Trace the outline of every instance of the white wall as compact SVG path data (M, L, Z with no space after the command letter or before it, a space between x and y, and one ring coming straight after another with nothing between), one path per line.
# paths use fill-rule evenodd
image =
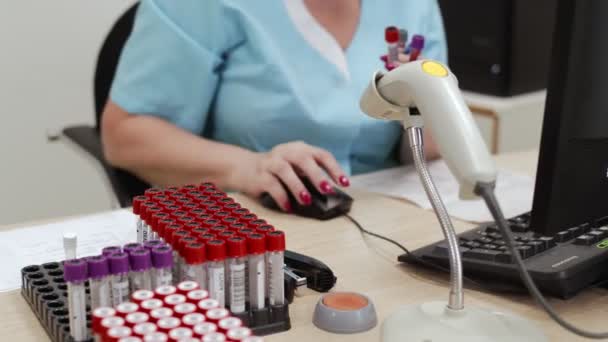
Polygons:
M0 224L4 224L97 211L110 208L111 200L103 178L93 163L62 142L48 143L46 136L47 131L58 131L64 126L83 123L93 123L94 118L92 81L96 55L105 35L116 18L135 1L125 0L107 0L99 1L65 0L44 1L36 0L0 0Z

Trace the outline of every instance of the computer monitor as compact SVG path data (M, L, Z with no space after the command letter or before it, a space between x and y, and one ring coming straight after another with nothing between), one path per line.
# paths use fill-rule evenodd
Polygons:
M560 0L558 6L548 87L531 220L531 226L534 231L543 235L553 235L565 229L608 216L608 202L604 196L608 195L608 0Z

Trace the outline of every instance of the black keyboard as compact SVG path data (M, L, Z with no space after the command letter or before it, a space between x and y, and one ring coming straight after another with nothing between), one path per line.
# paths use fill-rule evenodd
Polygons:
M586 288L608 279L608 222L596 222L584 224L564 230L553 236L541 236L530 230L530 212L507 220L517 242L517 249L523 259L527 269L541 291L547 294L562 298L569 298ZM488 223L458 235L465 275L483 283L524 287L510 252L498 228L495 223ZM445 240L412 251L412 256L404 255L399 256L399 261L429 266L428 263L433 263L444 267L448 266L448 246Z

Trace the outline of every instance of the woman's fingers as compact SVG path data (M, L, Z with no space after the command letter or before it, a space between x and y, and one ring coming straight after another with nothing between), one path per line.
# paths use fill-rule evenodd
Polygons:
M305 205L310 205L312 201L311 195L306 188L300 179L297 175L292 165L288 161L281 159L275 163L275 165L271 168L271 172L283 183L294 196L300 204Z
M274 199L277 204L283 211L288 212L292 210L286 190L281 183L278 178L273 175L268 173L262 183L263 190L260 192L266 192Z
M322 149L316 148L313 154L313 157L318 164L322 167L333 180L337 184L346 187L350 185L350 181L346 175L346 174L332 154Z

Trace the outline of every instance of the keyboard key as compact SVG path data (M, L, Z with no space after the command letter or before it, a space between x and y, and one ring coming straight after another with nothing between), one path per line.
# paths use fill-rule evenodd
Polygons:
M498 240L502 239L502 234L498 233L489 233L488 236L489 237L496 240L496 239Z
M493 223L487 226L485 231L488 233L499 233L500 231L498 227L495 223Z
M523 243L526 244L534 240L535 239L533 239L529 237L523 236L519 236L514 238L516 239L514 240L519 241Z
M534 251L532 247L528 246L518 246L517 249L519 252L522 258L525 259L534 255Z
M496 240L492 243L500 247L501 246L505 246L506 244L507 243L503 240Z
M591 231L586 234L587 235L591 236L594 238L594 242L598 242L599 241L604 237L604 233L600 231L594 230Z
M497 262L506 263L512 263L512 254L509 252L502 252L498 254L495 259Z
M501 245L503 246L499 246L498 249L500 251L507 251L509 248L505 245Z
M493 239L492 239L488 237L481 237L474 240L482 244L488 244L493 242Z
M539 253L545 250L545 246L543 242L539 241L531 241L526 244L534 249L534 254L535 254Z
M576 237L582 234L583 234L583 228L579 226L575 227L573 227L568 229L571 235L571 237Z
M433 252L434 254L447 257L449 254L448 242L443 242L436 245L435 246ZM469 250L469 248L460 246L459 249L461 254L461 256L464 252Z
M474 259L479 259L489 261L494 261L497 255L501 253L501 252L493 250L478 248L474 249L472 249L467 251L463 253L463 257Z
M478 242L472 241L470 241L465 244L465 245L470 248L472 248L472 249L481 247L482 244Z
M554 237L542 236L538 238L538 241L540 241L544 244L545 250L553 247L556 246L555 238Z
M595 242L593 237L589 235L581 235L575 239L574 244L579 245L587 245L587 246L592 244Z
M582 233L586 233L590 231L592 227L591 226L589 223L584 223L586 224L582 224L578 227L581 229Z
M498 248L498 246L493 244L484 244L486 245L482 245L481 248L486 249L488 249L493 250Z
M562 231L557 233L555 237L558 243L559 242L565 242L571 239L572 237L572 233L568 230L564 231Z
M510 226L510 227L513 232L520 233L524 233L528 231L529 229L529 225L525 223L512 223Z

